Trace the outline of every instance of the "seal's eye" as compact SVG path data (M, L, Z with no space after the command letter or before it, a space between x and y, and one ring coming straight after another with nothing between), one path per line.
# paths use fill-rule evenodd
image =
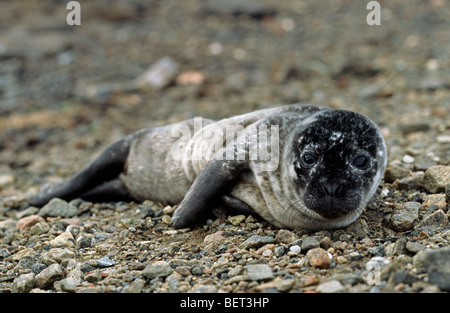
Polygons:
M301 164L303 167L310 168L314 166L317 162L316 158L314 155L310 153L306 153L301 159Z
M362 155L358 155L354 157L352 161L352 166L353 166L359 169L364 170L368 168L369 164L369 160L366 156Z

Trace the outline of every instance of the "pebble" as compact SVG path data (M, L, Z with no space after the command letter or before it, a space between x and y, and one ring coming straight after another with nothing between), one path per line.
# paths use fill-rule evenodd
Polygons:
M167 56L162 58L155 63L150 66L145 72L140 75L135 79L135 83L138 88L145 88L149 87L153 89L158 90L163 88L167 86L174 80L178 73L179 69L179 64L170 57Z
M446 195L444 194L429 194L431 195L426 195L421 208L425 209L430 212L438 210L446 210L447 208Z
M10 256L11 256L11 254L9 250L5 248L1 249L0 250L0 259L4 259Z
M223 231L219 231L212 234L206 235L203 242L205 243L218 242L222 241L227 237L223 236L225 235L225 232Z
M27 274L23 274L14 279L12 288L12 292L15 293L27 293L33 289L35 282L35 274L33 273L29 273Z
M64 232L49 242L50 245L54 248L66 247L67 248L74 248L75 244L73 235L69 232Z
M344 286L337 280L331 280L326 282L325 282L318 285L316 289L316 292L323 293L334 293L343 292L344 290Z
M353 236L357 236L364 237L368 235L370 231L369 227L368 227L367 223L364 219L360 218L361 219L358 219L347 227L345 230L347 233Z
M301 247L298 245L294 245L290 247L289 250L291 252L297 254L299 254L301 250Z
M173 273L173 268L170 266L168 262L164 261L157 261L155 262L150 264L146 266L144 270L142 272L143 275L149 279L160 278L164 278L168 276Z
M17 221L16 228L21 232L25 230L29 229L36 224L41 222L45 222L45 219L38 215L31 215L29 216L21 218L18 222Z
M295 284L295 279L283 279L280 277L276 277L275 279L269 282L265 283L262 284L257 287L257 290L261 291L268 290L275 290L281 292L286 292L290 290Z
M423 205L417 202L407 202L405 203L400 203L395 205L394 210L389 220L391 227L395 230L400 232L412 229L419 217L419 211Z
M39 288L43 288L47 287L53 283L54 282L63 278L64 278L64 269L58 264L52 264L46 268L40 272L40 273L35 276L35 287Z
M438 228L445 228L448 224L448 218L444 212L443 210L438 210L428 216L415 226L416 229L418 229L426 227L430 227L435 229Z
M437 285L442 290L446 291L450 291L450 247L445 247L438 249L428 249L420 251L413 257L413 265L419 273L427 272L429 276L430 282Z
M245 249L258 248L266 244L270 244L274 242L274 238L269 236L263 236L253 235L245 241L240 245L240 248Z
M236 226L239 226L241 223L245 221L246 217L245 215L237 215L235 216L230 216L229 215L228 220L232 225Z
M416 253L418 252L426 249L426 246L418 242L408 241L406 244L406 250L412 253Z
M63 200L56 198L54 198L47 204L39 210L38 215L39 215L43 217L72 217L77 215L78 213L78 209L74 206L70 204Z
M274 276L272 270L270 266L266 264L251 264L253 265L248 265L245 267L247 270L247 275L248 279L257 281L274 279Z
M325 250L321 248L315 248L310 250L306 253L306 257L310 265L314 267L321 268L328 268L331 263L331 260L326 250Z
M316 248L318 248L320 245L320 238L319 238L315 236L311 236L304 238L301 244L301 250L305 253L310 250Z
M31 227L30 231L30 235L41 235L47 233L50 229L50 227L48 223L44 222L40 222Z
M423 186L428 192L433 193L445 192L445 186L450 180L450 166L437 165L429 168L425 171L423 182Z
M275 243L281 243L285 244L290 243L298 239L298 236L294 233L288 230L282 229L278 231L274 239Z
M106 256L101 258L97 260L96 261L96 266L100 268L105 268L113 266L115 263L115 261L110 259L110 258Z

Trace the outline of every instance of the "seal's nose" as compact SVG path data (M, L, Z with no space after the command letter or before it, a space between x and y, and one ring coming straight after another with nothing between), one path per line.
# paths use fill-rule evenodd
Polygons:
M335 183L326 183L322 185L323 191L329 196L335 197L339 197L343 195L344 191L344 189L342 185Z

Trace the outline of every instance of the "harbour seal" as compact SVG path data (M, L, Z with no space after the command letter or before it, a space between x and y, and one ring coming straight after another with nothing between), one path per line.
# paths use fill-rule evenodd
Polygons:
M173 227L180 228L189 226L219 201L238 211L253 212L279 228L302 228L315 230L345 227L358 218L376 190L383 176L387 161L387 153L383 136L373 121L358 113L319 106L295 104L265 109L217 121L197 118L161 127L141 130L122 139L106 148L102 154L89 165L60 185L39 194L30 200L31 205L42 206L55 196L67 200L79 197L89 199L109 199L113 196L127 197L140 201L148 199L178 205L172 217Z

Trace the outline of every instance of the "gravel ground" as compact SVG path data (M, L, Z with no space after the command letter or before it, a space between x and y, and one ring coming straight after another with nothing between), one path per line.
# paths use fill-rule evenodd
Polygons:
M148 293L223 292L450 292L450 121L450 58L449 7L442 1L381 1L381 26L367 26L365 1L336 1L329 3L314 1L229 1L96 1L82 4L82 26L68 26L65 19L68 12L61 1L5 1L0 12L0 216L0 292L144 292ZM389 150L388 168L378 193L358 220L345 229L315 232L279 229L251 216L231 216L221 208L213 208L203 222L188 229L175 230L169 225L174 207L150 201L139 203L129 202L91 203L78 199L68 203L56 198L42 208L30 207L25 200L46 183L61 182L87 163L109 144L131 132L196 116L220 118L257 109L296 102L305 102L358 111L371 117L382 128Z

